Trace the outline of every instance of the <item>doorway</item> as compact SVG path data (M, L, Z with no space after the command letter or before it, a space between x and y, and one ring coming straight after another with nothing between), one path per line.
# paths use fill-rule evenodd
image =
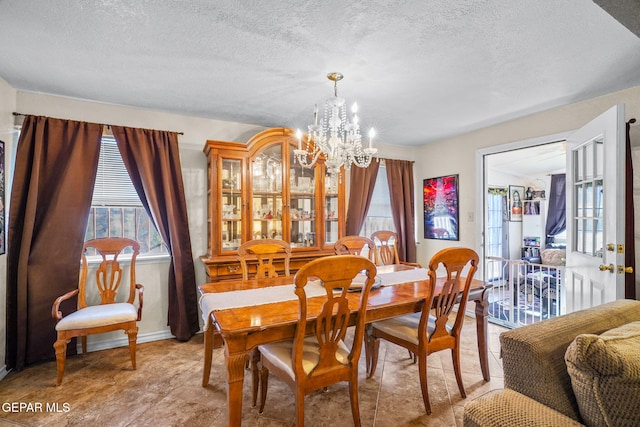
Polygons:
M541 255L555 251L562 252L566 248L566 233L562 232L555 236L553 243L547 241L546 227L552 176L564 176L566 169L566 142L561 138L542 141L532 141L530 146L506 146L501 150L483 154L482 165L484 173L483 204L484 223L483 228L484 278L493 285L489 299L489 313L494 322L513 327L531 323L560 314L560 300L557 287L564 270L561 262L551 266L542 262ZM564 260L564 256L559 255L557 260Z

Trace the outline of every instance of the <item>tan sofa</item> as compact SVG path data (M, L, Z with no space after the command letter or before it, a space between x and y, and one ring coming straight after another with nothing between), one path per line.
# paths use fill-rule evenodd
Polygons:
M640 340L640 301L620 300L589 309L580 311L502 333L500 339L505 389L491 392L466 404L464 411L464 426L495 426L640 425Z

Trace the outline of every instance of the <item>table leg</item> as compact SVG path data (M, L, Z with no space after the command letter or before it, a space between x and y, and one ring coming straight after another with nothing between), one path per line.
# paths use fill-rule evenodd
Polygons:
M227 396L228 426L240 426L242 415L243 385L245 365L247 358L247 354L245 351L239 352L230 352L228 345L225 348L225 362L227 369Z
M202 386L204 387L208 386L210 374L212 362L213 342L213 333L214 328L212 324L211 316L209 316L204 334L204 366L203 371Z
M488 354L488 337L487 333L488 325L488 289L484 289L478 299L474 299L475 305L475 310L479 356L483 377L485 381L490 381L489 363Z

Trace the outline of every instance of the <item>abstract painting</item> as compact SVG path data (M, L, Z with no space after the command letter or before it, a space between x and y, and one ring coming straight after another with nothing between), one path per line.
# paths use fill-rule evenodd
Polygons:
M423 182L424 222L424 238L430 239L449 240L459 240L459 219L458 196L458 174L426 179Z

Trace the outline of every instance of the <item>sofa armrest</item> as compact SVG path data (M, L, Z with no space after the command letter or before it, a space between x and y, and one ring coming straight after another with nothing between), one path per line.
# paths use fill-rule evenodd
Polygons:
M581 423L537 401L510 389L492 391L466 404L464 408L463 423L464 427L499 427L526 426L584 426Z

